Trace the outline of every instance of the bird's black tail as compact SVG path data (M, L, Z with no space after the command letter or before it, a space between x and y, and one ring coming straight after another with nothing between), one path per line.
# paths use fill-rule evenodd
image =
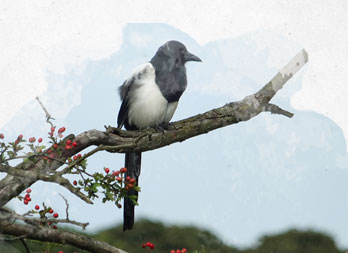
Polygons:
M126 177L128 176L135 179L136 181L136 187L138 184L138 179L140 174L141 166L141 153L126 153L125 158L125 167L127 168ZM132 229L132 228L134 224L134 209L135 207L133 201L129 198L125 197L124 200L124 216L123 231ZM128 190L128 195L133 195L137 196L137 201L138 199L138 192L133 189Z

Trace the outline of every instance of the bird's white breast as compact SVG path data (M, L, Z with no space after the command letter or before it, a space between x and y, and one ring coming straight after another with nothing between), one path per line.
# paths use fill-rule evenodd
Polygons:
M155 81L155 70L151 63L147 63L138 67L132 75L135 79L132 85L136 85L132 95L132 98L129 102L128 107L129 105L128 120L129 124L134 125L139 129L143 129L149 127L154 127L164 122L169 122L171 119L175 111L177 106L177 102L170 103L164 98Z

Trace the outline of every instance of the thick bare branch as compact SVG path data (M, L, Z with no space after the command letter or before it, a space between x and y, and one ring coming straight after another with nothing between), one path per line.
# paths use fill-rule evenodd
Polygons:
M88 251L90 252L103 253L125 253L125 251L112 246L106 243L99 241L87 236L77 234L70 232L28 225L24 225L5 220L0 220L0 232L10 235L18 237L24 237L28 239L38 240L45 242L52 242L62 244L69 244Z

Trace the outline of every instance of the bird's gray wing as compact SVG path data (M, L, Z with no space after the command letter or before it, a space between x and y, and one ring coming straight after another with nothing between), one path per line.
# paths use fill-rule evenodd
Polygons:
M126 80L124 82L119 88L119 94L121 98L122 102L119 112L117 122L118 128L121 128L124 124L127 129L128 123L128 115L130 99L133 91L139 86L139 80L145 75L146 75L149 70L153 68L150 62L145 64L141 65L134 69L132 75Z
M127 96L129 89L129 81L133 81L128 79L119 87L119 92L122 102L118 115L117 122L118 128L122 128L122 126L126 123L128 116L128 109L129 111L128 105L128 101Z

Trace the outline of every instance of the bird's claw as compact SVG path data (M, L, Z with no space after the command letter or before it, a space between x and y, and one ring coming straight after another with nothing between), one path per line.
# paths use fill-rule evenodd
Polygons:
M156 130L161 132L164 133L165 133L165 131L169 130L170 123L162 123L154 128L156 129Z

